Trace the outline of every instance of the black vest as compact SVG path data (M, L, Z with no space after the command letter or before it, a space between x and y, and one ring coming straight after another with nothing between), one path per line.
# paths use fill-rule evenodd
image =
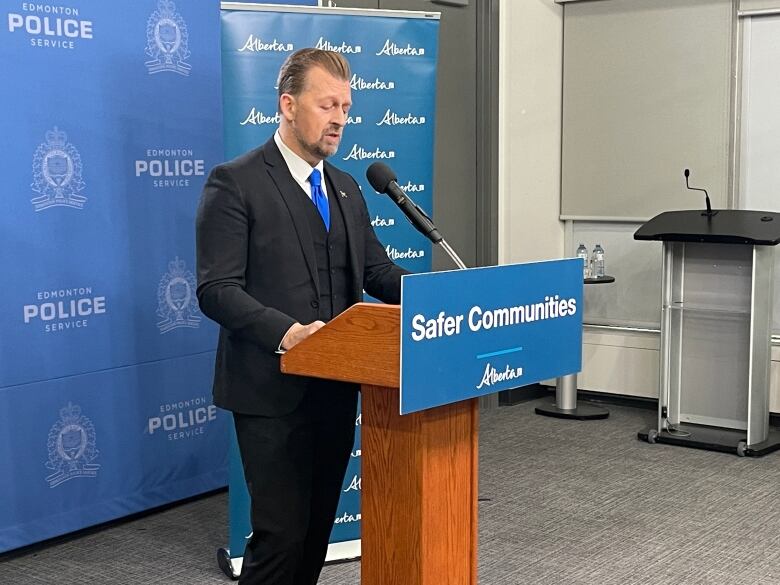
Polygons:
M330 214L330 230L326 231L322 218L313 202L306 206L306 217L314 244L320 294L318 310L318 319L326 322L345 310L352 304L350 297L350 280L351 276L348 255L347 236L341 209L334 199L339 193L328 179L327 185Z

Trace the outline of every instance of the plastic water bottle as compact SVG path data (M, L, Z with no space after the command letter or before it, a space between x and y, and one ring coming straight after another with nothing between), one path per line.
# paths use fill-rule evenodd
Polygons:
M577 249L576 254L577 257L582 259L583 263L583 279L587 279L590 275L589 256L588 251L586 247L583 243L580 243Z
M591 259L592 265L591 273L594 278L599 278L605 276L605 253L600 244L597 244L593 250Z

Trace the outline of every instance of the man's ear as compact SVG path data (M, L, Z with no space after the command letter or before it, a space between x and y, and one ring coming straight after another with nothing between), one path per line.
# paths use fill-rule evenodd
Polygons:
M280 114L289 122L294 121L297 105L294 96L285 93L281 95L279 102Z

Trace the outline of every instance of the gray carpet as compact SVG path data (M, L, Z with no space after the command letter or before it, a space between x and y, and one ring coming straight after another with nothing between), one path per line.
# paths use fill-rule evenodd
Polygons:
M482 585L657 585L780 585L780 452L757 460L672 446L650 445L636 441L636 432L654 422L655 412L624 407L610 407L611 417L603 421L574 422L535 416L532 402L482 414L480 489L480 519L479 574ZM53 544L39 550L0 558L0 585L140 584L197 585L230 583L216 566L215 549L226 544L226 494L218 494L146 517ZM319 585L358 585L359 562L326 567Z

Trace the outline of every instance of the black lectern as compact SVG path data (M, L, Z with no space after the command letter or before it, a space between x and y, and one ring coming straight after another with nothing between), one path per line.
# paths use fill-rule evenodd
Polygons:
M741 456L760 456L780 448L780 433L769 429L770 345L773 290L774 246L780 243L780 214L760 211L717 210L710 213L699 211L679 211L662 213L643 225L634 235L635 240L663 240L659 409L657 427L638 434L643 440L736 453Z

